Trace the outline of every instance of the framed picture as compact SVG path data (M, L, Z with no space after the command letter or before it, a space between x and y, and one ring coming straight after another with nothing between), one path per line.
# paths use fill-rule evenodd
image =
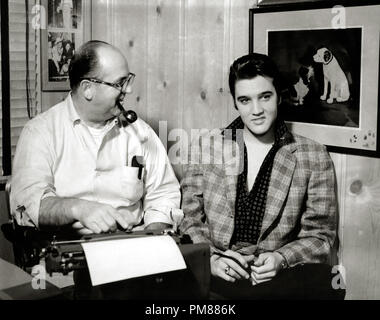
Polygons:
M377 20L380 15L380 4L363 0L358 6L356 1L321 1L305 3L293 3L285 5L266 6L250 9L250 26L249 51L268 54L278 65L283 81L282 101L278 109L292 131L326 145L329 151L379 157L379 103L380 25Z
M41 30L41 59L42 91L70 91L68 72L71 61L76 49L91 37L91 1L85 0L43 0L42 5L46 8L47 18L47 28Z

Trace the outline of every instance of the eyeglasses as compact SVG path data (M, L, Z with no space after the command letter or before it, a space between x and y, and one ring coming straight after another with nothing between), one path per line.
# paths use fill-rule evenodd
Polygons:
M102 84L113 87L122 93L125 93L127 89L128 86L132 85L136 75L133 73L129 73L127 77L120 82L116 83L112 83L101 80L94 78L81 78L81 80L86 80L95 83Z

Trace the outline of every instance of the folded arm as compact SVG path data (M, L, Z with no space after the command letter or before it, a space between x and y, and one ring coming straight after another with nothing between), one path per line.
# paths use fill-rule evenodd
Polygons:
M41 227L50 226L60 226L72 224L79 221L83 229L97 233L116 229L117 222L124 228L129 227L121 215L111 206L92 201L88 201L75 198L64 198L57 196L54 184L54 179L53 172L55 157L54 149L49 139L49 135L43 125L37 126L33 126L27 125L24 129L19 140L14 161L12 181L11 199L11 210L17 221L20 225Z
M39 215L39 226L59 226L71 224L77 221L81 224L76 224L76 229L80 230L80 233L99 233L111 231L115 231L117 228L117 222L123 229L127 229L130 227L121 214L115 209L112 206L92 201L84 200L73 198L48 197L41 200Z

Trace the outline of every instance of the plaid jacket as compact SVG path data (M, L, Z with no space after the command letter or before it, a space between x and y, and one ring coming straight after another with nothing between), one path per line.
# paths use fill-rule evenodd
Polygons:
M290 267L301 263L328 263L336 234L336 214L335 175L332 161L324 146L302 136L294 135L291 143L280 148L275 157L267 197L267 203L258 244L240 248L233 248L230 243L234 228L235 203L239 163L238 143L223 134L221 130L201 134L198 143L193 143L191 149L190 163L181 182L182 192L182 207L185 216L180 228L182 232L189 234L195 243L206 242L210 244L211 251L224 251L228 249L236 250L244 254L256 254L269 251L277 251L284 256Z

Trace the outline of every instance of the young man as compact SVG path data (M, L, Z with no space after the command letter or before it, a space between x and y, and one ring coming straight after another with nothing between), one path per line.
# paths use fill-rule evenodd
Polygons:
M203 136L192 148L192 159L211 159L211 164L190 164L182 180L184 220L181 225L182 232L188 233L195 242L209 242L211 251L212 290L221 297L244 299L307 298L336 298L344 296L344 292L335 292L331 285L331 269L328 265L336 233L336 218L335 179L333 164L325 147L309 139L290 133L278 114L278 105L280 101L279 74L276 66L267 56L255 53L238 58L230 68L229 82L231 93L240 116L216 137ZM239 152L235 155L227 150L232 141L237 144ZM233 174L230 169L232 163L237 163L239 173ZM207 148L202 147L203 141L215 141Z
M122 125L122 104L127 94L131 93L134 74L130 72L127 61L120 51L107 43L99 41L91 41L84 44L75 54L71 62L69 73L71 91L65 100L30 121L24 128L19 140L14 160L11 196L11 210L20 225L34 225L39 227L72 225L80 234L99 233L113 231L118 227L125 229L161 229L177 223L181 218L179 185L166 154L166 151L158 137L148 125L140 119L126 126ZM140 167L134 163L134 158L139 160Z

